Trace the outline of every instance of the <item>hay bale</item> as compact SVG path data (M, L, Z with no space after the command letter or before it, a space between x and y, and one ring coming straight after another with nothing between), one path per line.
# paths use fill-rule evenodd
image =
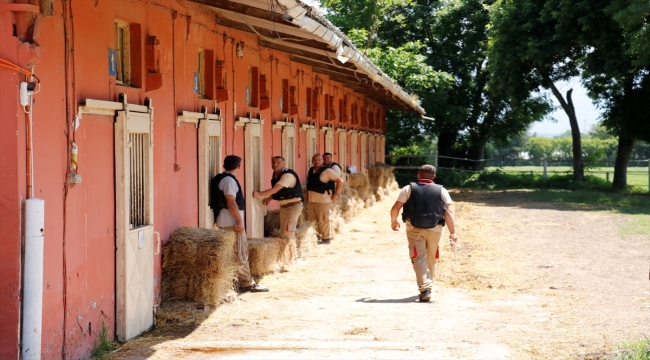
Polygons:
M317 244L318 239L317 237L317 233L314 227L314 222L305 222L302 226L298 226L296 230L296 235L297 257L304 258Z
M267 212L264 218L264 237L280 237L280 220L279 209L275 210L271 210Z
M196 301L206 304L220 304L232 290L233 282L236 278L237 268L233 260L233 247L235 240L235 234L227 231L189 227L181 227L174 231L162 252L162 296L164 300L181 299Z
M357 192L357 198L363 201L369 196L370 192L370 186L368 178L365 174L359 173L353 174L348 174L348 183L349 187Z
M260 276L279 271L286 271L289 266L293 264L296 258L297 248L295 239L273 238L265 238L261 239L248 239L249 249L249 264L251 272L254 276Z

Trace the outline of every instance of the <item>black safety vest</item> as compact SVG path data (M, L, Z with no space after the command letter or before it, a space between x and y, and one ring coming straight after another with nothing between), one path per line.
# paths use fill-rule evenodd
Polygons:
M337 166L341 169L342 172L342 168L341 165L337 164L339 163L332 162L328 165L323 165L326 166L329 168L331 168L336 165Z
M219 183L226 177L230 177L234 179L238 187L238 191L235 197L236 202L239 210L245 210L245 199L240 185L235 176L229 173L224 172L217 175L211 180L210 187L210 202L209 206L215 211L215 215L217 215L221 209L226 209L228 208L224 192L219 189Z
M331 181L327 183L328 185L328 190L332 190L333 193L336 189L336 182L332 181ZM323 165L326 166L328 168L332 169L332 167L336 165L337 166L341 169L341 173L342 172L342 168L338 163L332 162L328 165Z
M307 190L323 194L329 192L333 189L329 182L325 183L320 180L320 175L329 168L325 166L321 166L321 167L315 174L313 171L313 167L309 168L308 175Z
M408 219L413 227L424 228L432 228L440 224L444 225L444 212L448 209L441 197L441 193L443 186L435 184L421 183L410 183L411 193L409 198L403 206L402 219L405 223Z
M303 194L302 189L298 175L294 171L290 169L285 168L276 179L274 172L271 181L272 188L277 183L284 174L288 173L293 175L296 179L296 185L291 188L284 188L271 196L275 200L285 200L297 198L301 198L302 200Z

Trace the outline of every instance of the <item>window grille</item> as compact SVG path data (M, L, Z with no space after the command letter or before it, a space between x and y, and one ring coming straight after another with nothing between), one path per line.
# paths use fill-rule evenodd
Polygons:
M219 162L221 155L221 145L220 147L221 142L219 136L209 136L208 171L208 184L213 177L220 173Z
M149 225L149 211L148 200L149 172L148 164L150 147L149 134L137 133L129 133L130 149L130 220L131 228L135 228L147 225Z

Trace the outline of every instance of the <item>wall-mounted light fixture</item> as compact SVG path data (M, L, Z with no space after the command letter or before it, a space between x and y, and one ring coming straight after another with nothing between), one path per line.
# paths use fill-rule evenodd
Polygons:
M244 50L244 42L238 42L236 48L237 57L240 59L242 59L244 55L243 48Z

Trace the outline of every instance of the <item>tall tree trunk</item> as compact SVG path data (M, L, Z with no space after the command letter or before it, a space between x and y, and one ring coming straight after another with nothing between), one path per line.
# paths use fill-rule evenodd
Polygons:
M443 129L438 136L438 155L449 156L453 155L454 146L456 142L457 133L458 132L450 129ZM453 161L450 159L439 158L438 159L438 165L442 167L453 167Z
M614 175L613 180L612 187L616 189L624 189L627 185L627 169L631 154L634 148L635 139L619 136L618 147L615 163Z
M472 139L472 146L470 156L471 159L478 160L484 160L486 140L482 139ZM471 164L474 171L479 171L484 169L485 161L475 161Z
M552 91L555 97L557 98L566 114L568 115L570 123L572 136L573 154L573 162L574 174L573 179L580 182L584 181L584 165L581 146L581 136L580 131L571 96L573 89L568 90L566 94L566 101L561 94L552 81L547 81L549 87Z

